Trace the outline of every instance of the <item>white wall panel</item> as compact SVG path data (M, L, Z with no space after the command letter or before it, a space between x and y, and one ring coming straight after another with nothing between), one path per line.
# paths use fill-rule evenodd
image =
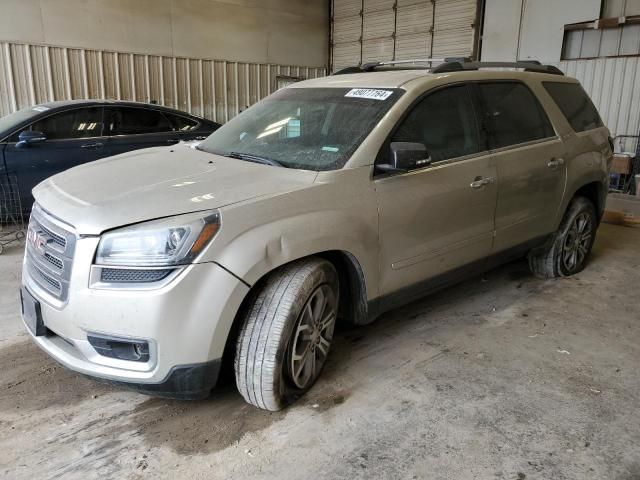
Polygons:
M518 59L523 60L531 59L543 62L556 62L560 60L564 35L564 26L567 24L587 21L599 18L601 4L601 0L565 0L561 1L555 0L524 0L524 6L520 36Z
M48 0L0 0L0 40L18 43L54 45L93 50L123 51L157 55L196 58L222 58L259 64L280 64L289 63L314 67L327 63L328 20L328 0Z
M0 116L35 104L49 101L92 98L155 102L221 122L225 121L275 90L277 76L291 76L305 78L313 78L327 74L325 67L263 64L139 54L0 42Z
M518 41L520 30L520 23L522 7L522 0L486 0L485 7L485 17L483 34L482 39L482 46L481 59L484 61L514 61L517 57Z
M426 58L430 56L431 52L433 17L434 9L433 4L430 0L417 2L409 0L398 1L397 12L396 45L396 59Z
M477 0L437 0L435 7L434 29L433 42L433 55L435 58L451 56L470 56L473 49Z
M395 0L364 0L363 5L362 32L362 63L366 63L372 61L377 61L392 60L394 53L394 37L396 16L394 8Z

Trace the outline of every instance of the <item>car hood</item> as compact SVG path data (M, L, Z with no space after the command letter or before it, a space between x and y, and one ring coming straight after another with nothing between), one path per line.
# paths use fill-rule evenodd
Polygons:
M123 154L76 167L47 179L34 188L33 193L38 204L57 218L73 226L79 234L88 235L98 234L112 228L158 218L222 207L261 196L280 194L299 189L312 184L317 176L316 172L283 168L223 157L179 145L174 147L154 148Z

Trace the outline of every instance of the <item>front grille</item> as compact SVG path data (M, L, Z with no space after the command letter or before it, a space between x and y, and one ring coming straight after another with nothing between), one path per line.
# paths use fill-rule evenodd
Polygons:
M47 261L61 270L63 269L64 263L62 260L55 256L45 252L44 257Z
M57 280L53 277L37 267L34 266L33 269L43 281L44 281L52 288L57 292L62 292L62 286L61 282Z
M39 206L34 205L30 219L27 235L25 258L26 270L31 280L58 300L66 301L68 293L75 247L76 237L71 228L42 210Z
M102 268L100 276L101 282L110 283L147 283L159 281L165 279L174 269L130 269L108 268Z
M63 248L65 248L67 243L65 238L62 236L57 234L43 225L40 225L40 227L44 233L45 233L52 239L53 243L54 243Z

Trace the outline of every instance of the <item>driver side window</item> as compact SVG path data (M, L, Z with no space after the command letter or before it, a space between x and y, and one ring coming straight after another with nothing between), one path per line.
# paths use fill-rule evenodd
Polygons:
M482 150L475 110L470 89L468 85L459 85L445 88L430 94L418 103L403 121L392 137L392 142L415 142L424 144L433 162L455 158L476 153Z

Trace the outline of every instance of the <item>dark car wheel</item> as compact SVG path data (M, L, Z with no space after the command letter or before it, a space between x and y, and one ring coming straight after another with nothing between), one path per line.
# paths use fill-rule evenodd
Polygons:
M247 402L263 409L274 411L282 409L305 393L317 380L326 361L331 346L338 308L338 276L331 262L320 259L310 259L292 263L272 273L253 294L245 311L244 321L237 340L235 363L235 372L237 387Z
M583 269L593 246L598 222L594 205L589 199L582 197L576 197L571 202L564 216L560 226L550 243L543 252L529 255L529 265L534 274L542 278L549 278L573 275Z

